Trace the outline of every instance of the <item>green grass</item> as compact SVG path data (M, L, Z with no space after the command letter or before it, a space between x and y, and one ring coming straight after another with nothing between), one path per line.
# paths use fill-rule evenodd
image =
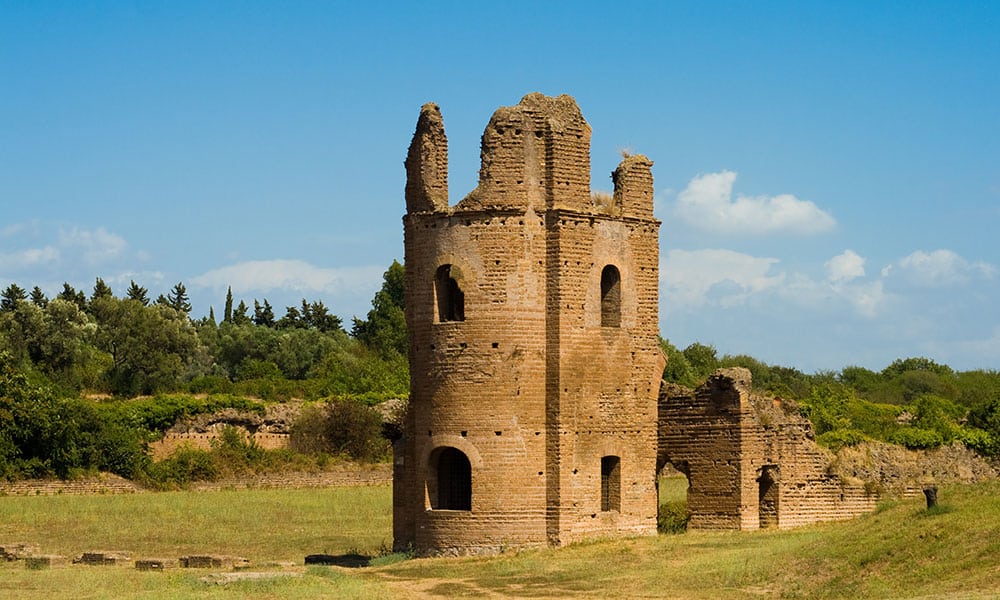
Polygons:
M16 564L0 564L0 598L275 598L543 597L786 598L1000 598L1000 482L972 486L941 488L939 509L926 511L921 497L883 506L879 512L848 522L808 527L796 530L743 533L689 533L623 540L585 542L554 550L529 550L493 557L400 560L400 555L383 556L364 569L283 567L300 575L289 579L217 585L200 581L206 572L181 570L146 574L122 567L74 567L31 572ZM385 487L282 491L180 492L123 496L0 498L0 542L25 541L40 544L44 552L71 555L90 549L129 550L135 555L174 557L193 552L244 555L256 568L282 570L267 563L292 560L299 565L309 553L377 555L391 540L391 492ZM661 503L675 503L684 490L683 481L661 483Z

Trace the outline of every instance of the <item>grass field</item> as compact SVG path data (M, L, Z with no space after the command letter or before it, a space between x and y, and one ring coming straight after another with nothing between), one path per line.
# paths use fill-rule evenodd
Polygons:
M391 555L376 561L379 566L356 569L301 566L305 555L314 553L379 555L391 541L391 503L389 487L312 490L251 490L212 492L179 492L117 496L0 497L0 543L22 541L39 544L44 552L71 556L87 550L127 550L138 556L175 558L188 553L233 554L251 559L253 569L287 573L294 577L223 584L201 581L210 572L190 569L150 574L123 567L73 567L30 572L18 563L0 564L0 598L309 598L593 597L646 598L1000 598L1000 482L941 489L939 510L927 512L921 498L900 502L853 521L781 532L725 533L690 533L637 539L587 542L556 550L532 550L485 558L402 559ZM674 501L684 488L681 480L661 484L664 502Z

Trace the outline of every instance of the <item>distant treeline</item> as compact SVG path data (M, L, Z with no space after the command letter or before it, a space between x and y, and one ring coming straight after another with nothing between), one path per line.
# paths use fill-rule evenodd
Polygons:
M134 282L119 296L99 278L89 295L68 285L54 298L10 284L0 295L0 477L69 476L79 471L104 470L166 486L239 469L281 468L339 455L368 460L386 457L388 450L380 417L369 406L387 398L407 398L409 382L402 265L395 261L387 270L366 319L354 319L349 333L322 302L302 300L278 318L267 299L234 303L231 292L226 295L222 317L189 318L191 307L183 283L151 301L147 290ZM901 358L878 372L855 366L811 375L742 355L718 357L714 347L697 342L680 351L664 339L661 345L668 359L663 379L694 388L718 367L743 366L752 372L755 389L782 398L812 420L819 442L834 449L872 438L919 449L960 442L987 456L1000 457L1000 372L982 370L959 372L926 358ZM231 431L214 451L187 450L155 465L149 458L146 445L182 417L228 408L262 411L266 402L281 402L294 398L316 402L293 428L294 453L284 454L258 449Z
M133 281L120 297L99 277L89 295L65 283L62 292L50 299L36 286L29 292L13 283L0 293L0 348L7 351L15 365L34 383L55 388L63 395L74 395L82 391L125 397L169 391L240 393L268 399L313 398L334 395L364 395L375 399L408 394L405 320L403 314L403 267L395 261L384 274L383 286L374 299L367 320L355 319L350 333L344 330L342 321L320 301L302 301L300 306L289 306L279 319L267 299L253 301L253 310L242 300L234 307L231 289L227 294L220 323L212 310L206 318L189 319L191 308L184 283L177 283L169 293L151 301L147 290Z

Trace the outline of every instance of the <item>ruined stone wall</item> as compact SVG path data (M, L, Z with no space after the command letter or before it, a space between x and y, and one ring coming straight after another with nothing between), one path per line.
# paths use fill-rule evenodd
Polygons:
M792 407L784 406L779 400L752 395L750 373L745 368L717 370L703 386L694 391L678 386L664 385L660 395L658 469L668 462L686 474L689 480L688 509L691 515L688 527L706 529L756 529L762 527L788 528L815 522L850 518L874 509L877 497L867 492L861 482L851 482L829 474L831 455L815 444L811 424Z
M655 532L655 393L663 361L657 345L658 224L652 217L651 161L638 157L625 165L616 183L616 204L610 209L593 205L589 188L589 128L572 98L530 94L517 106L498 109L484 132L479 186L456 206L424 200L442 186L427 184L425 160L439 164L447 145L436 106L424 105L407 161L407 214L404 218L408 331L410 335L411 396L403 434L394 451L394 535L397 548L412 545L422 552L478 552L510 547L565 543L588 536ZM471 465L471 507L456 509L438 506L441 451L456 448ZM610 264L618 275L614 312L606 300L602 272ZM617 457L619 468L602 476L602 467L615 463L603 457ZM613 327L603 321L602 310L618 315ZM448 289L460 290L460 311Z
M188 447L205 450L210 450L221 438L221 430L203 432L167 432L162 439L150 443L149 447L152 458L157 461L166 458L179 448ZM290 434L261 431L251 433L240 428L245 438L250 440L260 448L269 450L289 448L290 443Z

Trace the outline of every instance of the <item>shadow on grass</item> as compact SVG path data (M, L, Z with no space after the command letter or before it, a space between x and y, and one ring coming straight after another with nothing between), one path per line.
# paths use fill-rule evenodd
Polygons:
M328 554L313 554L305 556L305 565L313 565L336 566L350 568L358 568L371 566L373 557L352 552L334 555Z
M313 554L305 557L305 565L334 566L349 568L378 567L393 564L412 558L412 554L407 552L398 552L378 553L373 556L354 552L348 552L343 554Z

